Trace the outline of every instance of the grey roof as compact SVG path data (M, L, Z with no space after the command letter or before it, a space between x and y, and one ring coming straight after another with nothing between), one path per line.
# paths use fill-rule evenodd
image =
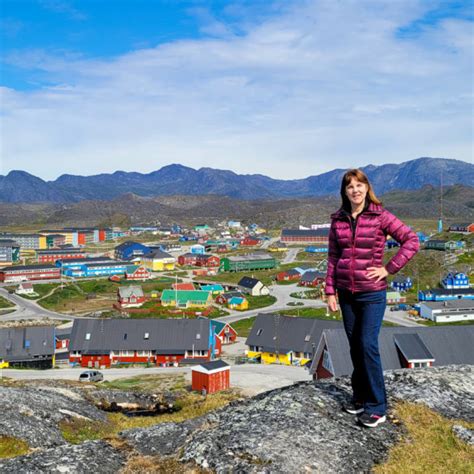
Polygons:
M79 264L94 263L111 262L115 262L115 260L109 257L103 256L105 257L89 257L81 258L67 259L63 260L59 259L58 260L68 265Z
M235 262L244 261L249 261L270 260L274 260L274 257L268 254L262 253L260 254L256 253L254 254L248 254L244 255L232 256L227 257L229 261Z
M15 240L7 239L0 239L0 246L13 246L17 247L20 246Z
M459 326L421 327L382 327L379 337L379 349L384 370L403 368L395 342L395 336L401 334L417 334L423 343L434 358L433 366L442 366L452 364L474 364L474 352L472 348L474 344L474 325ZM343 329L324 330L310 369L311 374L315 372L317 362L325 345L329 352L335 376L350 375L353 370L346 333Z
M422 304L428 307L433 310L437 310L442 309L446 311L459 309L474 310L474 301L467 299L455 299L457 300L437 301L426 301L420 302L420 306Z
M153 250L144 254L143 257L148 258L154 258L158 259L169 258L174 258L173 256L166 252L160 249L157 249Z
M437 289L422 290L422 293L426 295L431 294L442 296L445 295L454 295L452 296L460 295L465 296L474 294L474 288L459 288L447 289L435 288Z
M412 279L409 277L401 274L397 274L392 280L392 282L399 283L405 283L408 278Z
M72 328L73 327L68 327L66 328L57 328L55 329L55 333L56 339L62 340L63 339L69 339L71 334Z
M323 279L326 277L326 274L321 272L315 271L306 271L301 277L301 282L311 282L318 278Z
M7 361L31 360L38 356L40 357L51 356L55 353L55 328L52 326L32 326L34 327L14 328L4 328L0 329L0 357ZM29 347L26 347L25 341L29 341Z
M169 353L174 350L182 353L186 350L209 350L210 321L202 319L135 319L131 320L111 319L82 319L74 321L71 337L70 346L70 351L81 351L86 354L94 350L98 353L113 350L154 350ZM86 341L86 334L90 333L90 339ZM149 338L145 340L145 333L149 333Z
M39 255L46 255L65 254L72 254L70 253L79 254L85 254L84 250L77 248L72 247L65 249L66 248L50 249L36 250L36 254Z
M262 351L286 353L290 351L299 352L306 352L313 353L319 342L322 331L325 329L342 327L342 323L337 321L329 321L311 318L306 318L286 316L274 314L259 314L256 319L254 324L246 341L246 345L262 347Z
M251 277L245 276L243 277L242 277L238 284L238 285L243 287L246 288L252 289L259 283L261 283L260 280Z
M320 228L316 229L303 229L305 230L297 229L282 229L281 237L289 236L300 237L327 237L329 234L329 228Z
M407 361L416 360L421 360L434 359L433 355L432 355L423 342L418 334L410 333L406 334L394 334L394 341L399 350L401 351Z
M29 270L33 269L37 270L52 269L59 270L56 266L49 264L42 264L38 265L22 265L8 266L1 268L0 267L0 271L17 272L21 272L25 270Z
M229 367L229 364L221 360L216 360L208 362L204 363L201 363L200 366L201 366L207 370L213 370L226 367Z
M144 296L143 290L142 290L141 286L135 286L131 285L129 286L125 286L119 287L118 291L121 298L129 298L133 296L140 298Z

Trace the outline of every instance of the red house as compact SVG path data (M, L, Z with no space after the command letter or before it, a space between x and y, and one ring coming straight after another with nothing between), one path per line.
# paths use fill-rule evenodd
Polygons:
M87 257L84 251L80 249L68 248L70 249L59 249L37 250L36 253L38 263L54 263L58 260L66 260L83 258Z
M0 282L14 282L38 280L51 279L59 279L61 275L60 272L60 268L52 265L44 264L40 265L20 265L9 267L0 268Z
M246 237L240 241L240 245L245 246L254 246L259 244L260 242L259 240L253 237L248 236Z
M74 365L79 365L83 367L108 367L120 364L132 364L139 363L171 366L190 361L208 361L216 355L221 353L222 345L220 340L211 329L210 321L206 319L161 319L147 318L143 319L76 319L73 324L69 347L69 362Z
M215 333L217 337L221 339L223 345L230 344L236 342L237 334L236 330L228 323L223 322L215 320L212 320L211 323L213 327Z
M300 272L297 271L297 270L292 269L285 271L281 272L276 275L276 280L279 281L296 281L300 280L301 276Z
M195 265L199 267L219 267L220 265L220 257L209 254L198 254L195 261Z
M118 303L121 308L140 307L146 300L142 288L139 286L126 286L122 287L119 287L117 292L118 298Z
M128 266L124 277L128 280L146 280L151 278L152 276L150 272L146 267L142 266L135 265L133 266Z
M203 363L192 369L192 390L200 392L205 391L208 395L219 391L228 389L230 386L230 366L225 362L221 360L217 360L209 362Z
M178 264L181 266L189 265L193 266L196 265L197 258L198 254L188 253L181 255L178 258Z

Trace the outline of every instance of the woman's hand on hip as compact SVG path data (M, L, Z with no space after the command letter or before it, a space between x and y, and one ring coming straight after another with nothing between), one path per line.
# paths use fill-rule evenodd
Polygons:
M383 267L368 267L367 270L367 274L368 278L373 279L377 282L378 282L387 277L389 273L388 272L385 267L381 266Z
M327 302L328 307L331 312L335 312L339 309L338 308L336 297L335 295L328 295Z

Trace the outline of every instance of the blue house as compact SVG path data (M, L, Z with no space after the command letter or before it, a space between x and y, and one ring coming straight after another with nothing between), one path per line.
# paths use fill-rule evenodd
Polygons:
M419 239L420 244L421 243L425 242L428 238L428 236L422 232L420 231L416 233Z
M406 291L412 288L413 286L413 282L411 278L401 275L396 275L390 284L391 288L397 291Z
M63 270L64 275L74 277L97 277L104 276L121 275L125 274L130 267L134 266L128 262L112 261L107 263L96 263L84 264L79 268L71 267L73 268L67 268Z
M446 289L454 289L469 288L469 278L465 273L461 272L450 272L441 280L441 285Z
M326 246L307 246L304 251L310 253L327 253L328 251L328 247Z
M195 244L190 247L190 249L191 253L196 254L205 254L205 246L200 244Z
M474 300L474 288L447 289L435 288L437 289L422 290L418 292L418 297L419 301L446 301L460 299L467 299Z
M150 252L150 248L140 243L132 241L127 241L115 247L115 258L121 260L129 260L138 256L140 256Z
M393 239L388 239L385 244L388 249L396 247L398 247L401 245L398 242Z

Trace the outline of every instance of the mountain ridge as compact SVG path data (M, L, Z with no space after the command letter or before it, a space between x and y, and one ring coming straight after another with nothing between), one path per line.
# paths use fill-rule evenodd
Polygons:
M127 172L119 170L109 173L86 176L63 174L53 181L45 181L22 170L12 170L6 176L0 175L0 202L21 203L69 203L87 200L97 200L110 201L123 194L132 193L142 197L151 197L182 194L197 196L208 195L219 195L244 200L267 199L304 198L338 194L341 177L345 169L338 169L300 179L288 180L276 179L260 174L238 174L233 171L202 167L197 170L180 164L171 164L149 173ZM474 181L474 165L460 160L440 158L421 157L398 164L368 165L360 168L368 175L377 193L382 194L396 190L408 190L417 189L428 184L437 186L442 182L446 185L462 184L471 185Z

